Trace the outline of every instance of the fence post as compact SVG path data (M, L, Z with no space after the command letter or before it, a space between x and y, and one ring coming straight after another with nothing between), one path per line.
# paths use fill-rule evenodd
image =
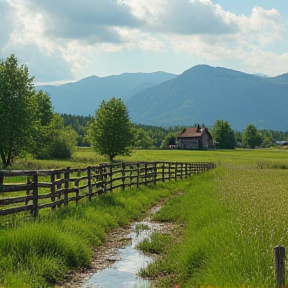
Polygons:
M38 214L38 175L36 170L33 176L33 203L32 214L33 218L36 218Z
M140 174L140 164L138 161L137 166L137 188L139 188Z
M53 173L53 175L52 173L50 177L51 185L51 201L52 203L55 202L55 183L54 185L55 179L55 173ZM51 209L54 210L55 210L55 205L51 206Z
M190 177L192 173L191 170L191 163L188 163L189 177Z
M113 174L113 164L108 164L110 165L109 169L110 177L110 192L112 192L113 186L113 180L112 182Z
M148 165L146 161L145 163L145 167L144 176L145 174L144 179L144 185L147 185L147 167Z
M156 185L157 179L157 162L155 162L154 165L154 185Z
M163 162L162 165L162 182L165 182L165 162Z
M88 196L89 201L91 201L92 193L91 178L91 166L88 166L87 169L87 179L88 177L87 182L88 188L88 192L89 198Z
M178 168L178 164L176 161L175 166L175 181L177 181L177 176L178 170L177 172Z
M125 173L126 175L125 170L126 166L125 163L122 163L122 191L126 190L125 189Z
M285 286L285 247L279 245L274 248L274 258L275 264L276 282L276 288L284 288Z
M185 164L185 178L189 177L188 176L188 166L187 168L188 164L186 162Z
M31 188L31 183L32 183L30 179L30 176L27 176L26 183L28 185L30 185L30 187L26 189L26 195L28 196L30 194ZM26 205L27 205L29 201L26 197L25 204ZM2 182L3 184L3 179L1 183L1 179L0 180L0 186L1 188L1 184ZM1 192L1 189L0 190Z
M67 206L69 201L68 198L69 200L69 185L70 171L70 167L67 167L66 171L65 169L64 178L64 186L65 190L64 199L64 205Z

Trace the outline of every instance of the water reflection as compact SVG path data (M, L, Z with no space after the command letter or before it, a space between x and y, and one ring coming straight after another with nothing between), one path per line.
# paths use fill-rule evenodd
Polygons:
M133 224L133 232L127 236L132 238L131 243L124 248L119 249L119 252L121 260L117 261L109 268L99 271L95 274L91 276L89 280L83 284L82 288L123 288L121 287L130 288L143 288L152 287L151 283L147 280L141 278L137 276L137 274L141 268L145 268L150 263L154 260L151 256L144 255L139 251L134 248L140 242L149 237L153 231L158 230L158 224L145 221ZM149 228L148 229L142 230L137 230L137 233L135 228L140 226Z

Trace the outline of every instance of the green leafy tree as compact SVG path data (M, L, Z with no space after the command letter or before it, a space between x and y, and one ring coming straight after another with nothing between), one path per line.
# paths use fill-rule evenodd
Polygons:
M20 65L16 57L13 54L5 60L0 60L0 140L0 151L2 163L5 166L10 165L12 158L24 152L30 145L33 140L34 117L32 96L34 95L34 86L33 82L34 78L29 76L29 72L26 65Z
M64 120L59 114L54 114L50 127L49 140L47 148L47 158L60 159L70 158L75 150L76 150L78 133L70 126L72 125L64 126Z
M34 94L32 98L35 115L35 123L33 136L34 142L31 146L31 153L37 158L42 159L46 159L50 158L48 154L49 145L51 140L50 136L51 132L52 126L51 126L53 118L53 109L50 97L45 93L43 91L39 91Z
M128 110L121 99L117 99L113 97L108 101L103 101L100 105L98 110L96 110L96 117L93 121L90 126L90 134L91 142L95 150L102 155L108 155L111 162L118 155L124 155L129 153L129 148L131 145L133 137L131 129L131 124L129 118Z
M131 143L133 147L149 148L149 147L153 146L153 141L151 137L149 136L148 132L143 129L139 127L133 126L132 129L133 138Z
M263 140L260 133L258 131L256 127L252 124L248 124L242 135L242 146L245 147L249 147L253 149L256 147L261 145Z
M234 149L236 145L236 141L234 132L231 127L228 121L221 120L217 120L214 125L212 129L212 132L213 138L216 143L216 148L223 149Z

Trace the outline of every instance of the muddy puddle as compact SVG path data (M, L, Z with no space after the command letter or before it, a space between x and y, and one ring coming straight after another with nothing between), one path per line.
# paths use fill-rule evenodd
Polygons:
M153 261L155 258L145 255L136 249L137 244L147 238L155 231L161 230L161 224L148 221L145 219L147 221L136 222L132 224L132 232L127 235L127 239L130 239L129 243L124 247L118 249L118 258L113 265L98 272L92 275L82 284L81 288L108 288L123 287L140 288L153 287L151 283L147 280L143 279L138 276L139 271Z

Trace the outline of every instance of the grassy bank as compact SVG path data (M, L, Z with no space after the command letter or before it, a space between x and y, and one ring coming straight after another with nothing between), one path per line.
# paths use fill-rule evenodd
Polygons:
M124 192L112 193L108 195L95 198L92 202L84 202L77 207L72 205L67 208L63 208L55 211L55 213L46 213L34 222L30 220L20 221L16 226L10 227L2 228L0 232L0 286L17 288L22 287L49 287L58 280L62 279L69 269L75 269L79 267L89 267L92 248L100 245L105 241L106 235L110 230L119 226L124 226L133 220L142 218L150 207L161 199L168 197L178 191L180 182L174 182L164 186L160 184L156 187L152 186L139 189L131 189Z
M166 203L159 213L154 218L158 220L185 223L186 229L179 243L172 245L173 241L166 243L167 247L163 249L163 257L143 271L143 275L151 277L159 277L162 287L173 287L176 283L182 287L271 287L275 286L274 266L273 259L273 248L279 244L288 247L287 229L288 225L288 170L282 168L288 164L288 160L284 153L279 157L278 151L262 151L242 152L236 151L221 161L221 167L195 178L183 186L184 194ZM153 239L149 246L154 247ZM157 236L155 246L159 245Z

